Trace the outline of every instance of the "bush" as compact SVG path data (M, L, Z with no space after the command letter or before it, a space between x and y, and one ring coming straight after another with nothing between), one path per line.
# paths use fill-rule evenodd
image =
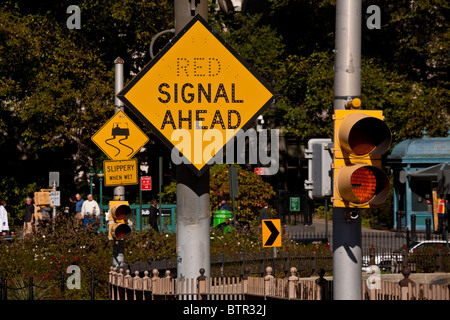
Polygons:
M80 227L74 226L63 216L59 215L55 222L51 222L22 239L15 238L12 243L6 242L0 242L0 277L9 280L8 288L21 287L27 286L29 277L33 277L36 290L35 298L48 299L68 299L73 300L90 299L91 272L95 277L95 299L108 299L108 275L112 262L112 241L108 240L107 235L96 231L98 226L88 226L87 231ZM156 261L164 259L176 259L176 234L157 233L153 230L138 232L134 230L125 243L125 252L124 257L129 265L137 261L143 262L149 259ZM262 244L261 227L257 226L247 230L240 230L230 229L223 231L213 229L210 234L210 250L212 256L221 254L260 253ZM283 239L283 247L279 248L279 252L303 253L308 257L314 249L321 256L327 256L331 254L324 246L302 245ZM77 265L81 272L81 289L68 290L65 283L70 275L65 272L70 265ZM8 297L19 299L26 299L27 295L24 289L12 297L9 293ZM266 253L271 253L272 248L265 248ZM64 290L60 290L61 284Z

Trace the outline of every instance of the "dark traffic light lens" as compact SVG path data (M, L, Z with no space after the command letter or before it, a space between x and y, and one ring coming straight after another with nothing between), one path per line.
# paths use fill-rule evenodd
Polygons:
M127 238L131 232L131 228L126 224L121 224L117 226L114 231L115 237L115 239L120 240Z
M128 217L131 213L131 209L129 206L125 205L121 205L116 208L115 207L114 213L113 213L116 218L116 219L120 220L128 218Z
M389 129L384 122L379 119L375 118L367 117L369 118L364 118L355 123L350 132L349 137L349 145L352 151L359 155L363 155L371 153L376 148L382 146L384 154L385 145L390 146L391 136Z

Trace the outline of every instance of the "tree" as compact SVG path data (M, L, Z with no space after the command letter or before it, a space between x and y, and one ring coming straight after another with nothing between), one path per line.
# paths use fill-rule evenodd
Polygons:
M238 167L238 177L239 195L236 199L236 215L238 220L254 220L259 217L259 209L261 209L264 202L269 202L276 194L272 187L269 183L263 181L261 177L250 171L244 169L236 165L232 165ZM227 164L217 164L210 167L210 211L213 212L217 210L221 198L225 198L229 200L229 187L228 168L231 166ZM176 183L174 180L171 184L165 187L162 196L165 201L172 203L176 203Z

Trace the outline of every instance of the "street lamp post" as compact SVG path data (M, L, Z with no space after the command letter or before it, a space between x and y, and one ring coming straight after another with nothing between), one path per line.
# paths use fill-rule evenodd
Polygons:
M93 192L93 179L95 175L95 171L93 169L89 169L88 173L87 174L88 177L90 182L90 194L94 193Z
M102 202L103 197L102 190L104 174L103 170L99 169L97 173L97 177L99 178L100 184L100 200L99 198L100 205L101 221L100 230L103 230L104 228L104 218L102 214L103 210L102 208L103 204L103 200Z

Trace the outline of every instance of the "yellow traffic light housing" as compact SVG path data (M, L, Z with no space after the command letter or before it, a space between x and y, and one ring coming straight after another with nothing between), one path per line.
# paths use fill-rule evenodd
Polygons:
M333 203L334 207L341 207L350 208L354 207L361 208L377 207L383 203L389 195L390 187L389 179L382 168L381 157L388 149L391 143L391 133L384 121L382 111L372 110L358 110L360 102L350 104L349 110L336 110L334 117L334 155L333 164L334 172Z
M124 240L128 238L131 233L131 229L127 222L131 215L131 209L128 204L128 201L110 201L110 221L114 221L109 224L109 239L120 240Z

